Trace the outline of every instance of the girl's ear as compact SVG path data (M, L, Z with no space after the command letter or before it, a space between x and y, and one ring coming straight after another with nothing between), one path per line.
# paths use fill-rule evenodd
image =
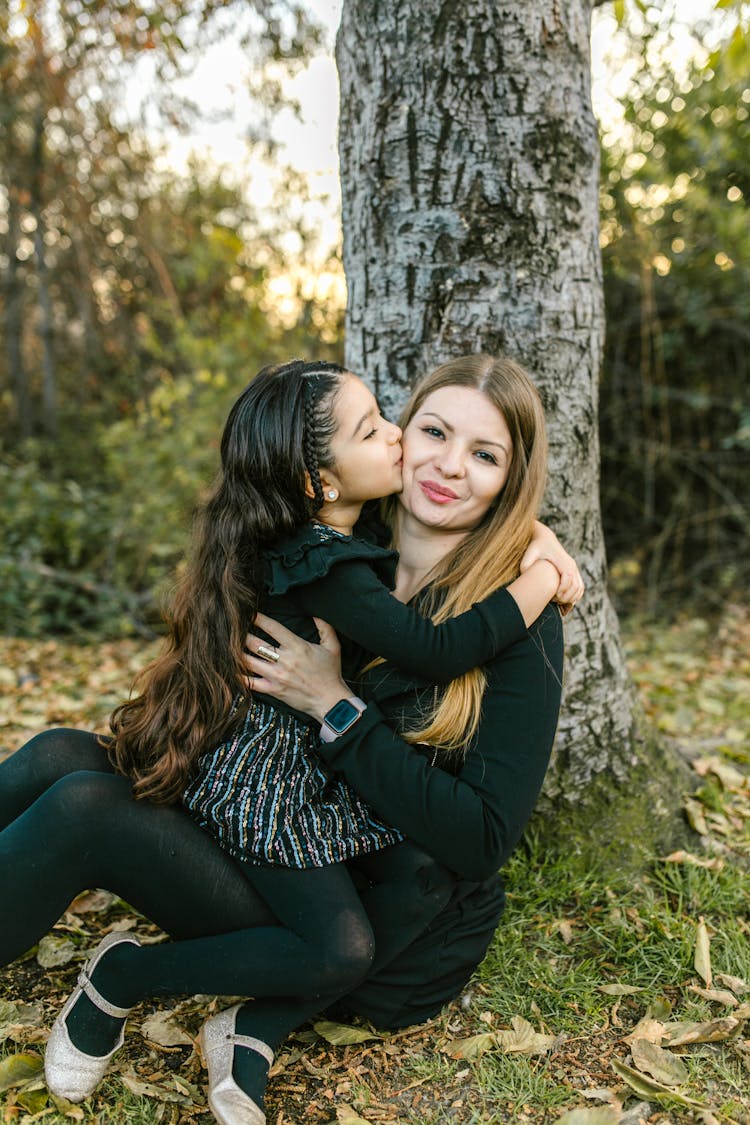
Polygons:
M340 489L337 481L333 473L324 470L320 472L320 479L324 497L327 502L332 502L338 499L340 493ZM312 496L312 493L307 494Z
M315 493L309 472L306 469L304 473L305 488L304 490L307 497L313 500L315 499Z

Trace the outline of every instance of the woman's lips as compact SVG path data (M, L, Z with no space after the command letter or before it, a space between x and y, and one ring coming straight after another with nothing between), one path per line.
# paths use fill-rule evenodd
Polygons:
M428 499L440 504L445 504L458 499L458 495L450 489L443 486L433 481L428 480L419 482L421 488Z

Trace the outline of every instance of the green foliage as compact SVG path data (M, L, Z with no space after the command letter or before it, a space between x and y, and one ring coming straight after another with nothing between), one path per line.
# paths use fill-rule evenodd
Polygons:
M85 483L52 473L29 447L24 465L0 461L3 503L0 507L0 533L4 547L0 559L2 632L10 634L105 632L109 635L158 627L160 599L187 546L191 513L218 468L218 441L230 403L245 383L203 371L177 379L165 378L146 401L136 405L123 420L102 428L85 457L89 465L97 464L97 474L84 473Z
M668 599L696 595L717 606L731 590L748 586L747 539L750 528L745 500L749 490L750 408L747 397L750 308L750 225L747 221L747 200L750 189L750 93L746 78L750 64L750 42L738 29L726 50L716 54L706 66L694 63L677 76L661 58L639 72L627 104L623 130L606 138L603 152L602 223L608 332L601 396L602 499L605 533L618 589L640 597L640 605L652 612Z
M88 490L72 479L57 481L44 478L35 459L28 459L22 464L0 463L0 493L3 497L0 514L0 631L11 634L27 632L30 623L43 631L65 631L71 619L77 619L83 628L102 625L101 615L106 612L94 575L93 562L105 549L109 515L106 498L96 490Z
M203 371L194 376L165 381L125 419L101 431L100 451L109 490L117 497L117 514L110 530L110 548L113 580L123 587L145 592L156 588L184 554L192 510L218 469L218 443L229 406L245 382L230 383L227 377Z

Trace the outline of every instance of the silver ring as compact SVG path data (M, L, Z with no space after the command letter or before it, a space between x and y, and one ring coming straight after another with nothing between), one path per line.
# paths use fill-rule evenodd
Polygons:
M276 649L260 644L257 650L257 655L263 659L275 663L279 661L280 655Z

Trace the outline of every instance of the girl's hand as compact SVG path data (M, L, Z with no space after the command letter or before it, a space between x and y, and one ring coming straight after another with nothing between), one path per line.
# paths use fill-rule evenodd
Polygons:
M560 604L564 613L570 612L584 594L584 583L575 560L564 550L557 537L545 524L535 521L532 540L521 561L520 568L522 573L541 558L551 562L560 575L560 582L554 600Z
M248 651L245 662L249 675L247 686L253 692L272 695L297 710L306 713L320 722L328 710L341 699L352 694L341 675L340 648L335 631L324 621L314 618L320 637L320 644L316 645L306 641L272 619L259 613L254 623L276 642L276 648L252 633L247 635L246 644Z

